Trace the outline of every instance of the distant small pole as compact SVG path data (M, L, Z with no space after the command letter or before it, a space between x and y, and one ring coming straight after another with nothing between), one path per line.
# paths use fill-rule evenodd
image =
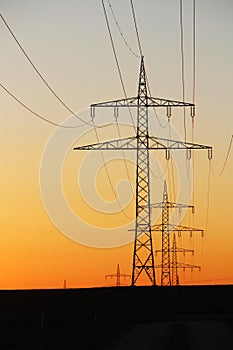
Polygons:
M122 276L125 280L126 277L131 277L131 276L126 274L122 274L120 271L120 266L121 265L117 264L117 270L115 274L111 274L105 275L105 279L107 279L109 276L112 280L112 278L116 278L116 285L117 287L121 286L121 278Z
M63 287L63 289L67 289L67 284L66 280L64 280Z

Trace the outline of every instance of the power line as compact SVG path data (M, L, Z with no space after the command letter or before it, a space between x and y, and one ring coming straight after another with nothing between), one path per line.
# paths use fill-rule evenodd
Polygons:
M63 106L67 110L74 116L87 125L91 125L91 123L86 121L77 115L59 96L47 81L33 62L14 33L6 21L2 14L0 14L0 17L11 35L23 54L26 58L37 74L46 86L50 91ZM47 121L47 119L43 117L40 119ZM33 112L33 114L34 114L38 116L38 114ZM54 125L56 125L61 126L58 124L54 123Z
M134 22L135 29L138 45L138 46L141 56L143 56L142 46L141 43L139 35L139 33L136 16L134 8L133 1L131 0L131 9ZM169 126L169 131L170 133L170 128L169 119L165 125L162 124L159 119L155 108L153 105L153 111L159 124L162 128L165 128L168 124ZM152 97L149 81L147 74L146 75L146 80L148 88L149 96ZM152 175L156 178L157 178L153 171L151 171ZM172 171L173 177L173 186L174 184L174 174ZM166 169L167 169L169 164L167 161ZM159 177L162 181L163 183L163 178ZM173 171L173 167L172 165L172 169ZM175 191L174 189L174 193L175 195ZM146 71L145 72L146 74Z
M123 79L116 53L116 51L112 36L108 19L105 7L103 0L102 3L106 22L109 34L112 47L117 66L120 79L123 89L126 98L127 98L126 91L124 85ZM107 177L113 194L119 207L121 211L127 218L131 220L133 218L130 218L122 207L120 202L116 195L114 187L112 183L105 159L104 158L102 150L101 152L101 156L104 166ZM97 141L100 142L95 123L94 124L94 119L92 119L92 125L94 128L95 133ZM122 152L127 174L129 182L130 182L129 174L123 150ZM120 137L120 132L119 125L117 119L116 118L117 129ZM131 116L132 118L132 113Z
M168 126L169 122L169 120L166 122L167 123L163 125L160 121L155 108L153 105L153 111L159 124L162 128L166 128ZM147 76L146 74L146 76L147 83L149 94L149 96L152 97L152 95L150 87L149 80Z
M120 33L126 45L131 52L138 58L140 58L131 48L126 40L124 36L117 20L114 12L109 0L108 0L109 6L111 10L113 17ZM132 14L134 22L136 34L137 36L138 46L141 56L143 55L142 51L142 47L140 42L139 33L137 25L136 17L134 8L133 3L131 0L131 6ZM155 107L153 107L154 112L158 122L161 127L164 128L167 126L167 122L165 126L161 123L156 112ZM146 76L148 87L148 89L150 97L152 97L148 77Z
M127 99L127 95L126 90L123 79L122 73L121 71L119 62L117 57L116 50L113 39L107 14L106 9L104 4L104 0L102 0L102 3L104 14L105 19L109 35L112 48L115 60L117 67L118 73L122 87L125 99ZM128 107L129 113L130 113L131 121L135 131L136 133L136 129L132 115L130 107Z
M196 91L196 0L193 0L193 91L192 100L193 104L195 103Z
M36 112L29 107L20 100L11 92L2 84L0 82L0 87L9 95L17 102L23 107L31 113L44 121L55 126L61 127L64 128L77 128L82 126L84 125L74 126L70 126L62 125L47 119L40 114Z
M133 1L131 1L131 9L134 22L135 29L137 38L138 46L141 56L143 55L142 50L141 41L140 43L139 33L137 25L136 17L134 8ZM113 16L119 31L125 43L128 48L135 56L139 58L140 56L137 55L131 48L125 39L118 22L114 13L111 5L109 0L108 1L109 5ZM154 113L158 122L161 127L165 128L167 124L165 125L162 124L159 119L156 111L154 107L153 106ZM150 97L152 96L151 93L149 82L147 75L146 76L148 87L148 89Z
M67 110L84 123L83 125L77 126L67 126L56 123L49 120L33 110L21 101L2 84L0 84L1 87L15 100L22 106L34 115L38 117L44 121L53 125L65 128L75 128L80 127L84 125L89 125L94 126L95 133L98 140L97 128L102 128L110 125L114 123L112 123L106 124L108 125L101 126L91 125L91 123L86 121L81 118L68 107L58 95L46 80L32 61L11 29L2 15L1 13L0 16L3 22L12 36L22 52L26 58L38 75L50 91ZM102 156L107 176L112 189L115 196L116 197L114 189L107 168L105 161L102 154ZM122 212L130 219L125 213L121 206L120 207ZM120 204L117 198L116 199L117 201L119 205L121 205Z
M181 59L181 71L182 91L182 100L185 101L185 64L184 45L184 36L183 17L183 0L180 0L180 25L180 39ZM184 132L184 136L185 142L187 141L187 137L186 118L186 110L187 109L183 108L183 118ZM186 158L186 174L189 179L188 165L188 161ZM193 123L192 121L192 125L193 127ZM193 131L192 134L194 134Z
M125 38L125 37L122 31L118 21L115 14L112 6L110 2L110 0L107 0L113 17L116 25L121 36L125 44L128 49L135 57L139 58L141 57L137 54L135 52L130 46L126 39Z
M171 161L172 178L173 193L174 195L174 201L176 201L176 197L175 182L174 170L173 163L173 158L171 155L171 158L167 161ZM171 133L170 122L169 125L169 140L171 140Z
M112 34L106 10L104 3L104 1L102 0L102 3L104 14L105 19L109 35L112 48L114 56L118 71L119 76L123 90L125 98L127 99L127 95L126 90L124 83L122 74L117 56ZM130 179L129 172L126 161L124 152L122 149L122 153L124 161L126 171L129 182L131 182ZM134 122L130 108L129 106L128 110L129 110L132 123L133 126L135 131L136 131L136 126L135 128ZM117 118L116 120L117 128L119 137L121 138L120 130ZM134 197L134 192L133 195Z
M68 126L54 122L46 118L37 112L36 112L29 107L29 106L24 103L10 91L1 83L0 82L0 87L10 96L19 104L28 111L42 120L52 125L64 128L77 128L82 127L87 124L86 122L80 125L76 126ZM96 128L104 128L109 126L113 124L113 122L110 122L110 123L102 125L96 126ZM90 125L89 122L88 125Z
M193 63L193 74L192 81L193 79L192 94L192 103L195 104L196 90L196 0L193 0ZM194 206L195 200L195 189L194 191L195 183L195 169L194 171L195 165L195 159L193 154L192 161L192 170L193 168L192 175L193 179L192 194L192 200ZM194 116L192 116L192 133L191 135L192 139L192 143L194 143L194 139L195 135L194 130L195 125L194 122Z
M139 51L140 51L141 56L143 56L143 54L141 42L140 40L138 27L137 22L136 16L134 8L133 1L131 0L131 9L134 22L134 25L137 39ZM167 125L167 123L164 125L161 123L158 117L155 107L153 107L153 110L157 120L159 124L162 128L165 128ZM148 88L149 96L152 97L149 81L147 74L146 75L147 84Z
M112 182L111 179L104 156L102 151L100 151L101 156L104 166L107 177L113 194L120 209L120 210L124 215L127 219L132 220L126 213L124 209L125 208L122 208L121 204L115 192L115 190ZM93 120L93 125L97 141L100 142L99 136L98 135L97 130L95 126L94 119Z
M231 150L233 141L233 135L231 135L231 137L227 151L224 163L223 164L222 168L218 174L215 173L212 165L212 161L211 164L211 171L214 177L220 177L223 173L227 164Z
M140 41L138 29L137 25L136 16L133 3L133 0L130 0L132 13L135 27L136 33L138 44L139 49L141 57L143 56L142 47Z
M182 100L185 101L185 67L184 48L184 40L183 21L183 2L184 1L180 0L180 39L181 57L181 70L182 88ZM184 121L184 125L185 143L186 141L186 111L184 107L183 111Z
M207 193L207 201L206 218L206 222L205 227L207 233L208 222L209 218L209 212L210 198L210 194L211 178L210 176L211 172L211 161L209 158L209 163L208 176Z

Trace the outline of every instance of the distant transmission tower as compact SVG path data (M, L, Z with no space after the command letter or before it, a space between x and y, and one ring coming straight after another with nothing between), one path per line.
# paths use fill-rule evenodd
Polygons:
M118 114L118 108L137 108L137 116L136 135L132 137L97 143L84 146L75 147L74 150L135 150L137 155L136 158L136 196L135 233L133 257L132 272L132 286L134 286L140 277L144 275L149 281L151 285L156 285L154 259L152 242L151 221L150 186L150 173L149 150L164 150L166 154L166 159L170 159L170 151L174 149L179 150L183 149L187 151L187 157L191 158L191 149L208 149L208 157L212 158L212 147L191 143L160 138L149 135L149 123L148 112L149 108L163 107L167 109L167 117L170 118L172 108L183 107L190 107L191 111L191 116L194 117L195 111L195 105L191 103L169 100L161 98L148 97L146 73L144 63L144 59L142 56L141 60L138 87L138 95L134 97L117 100L94 104L91 105L91 115L94 116L94 111L96 107L114 108L114 112Z
M120 267L118 263L117 266L117 270L115 274L111 274L105 275L105 279L109 278L113 279L111 278L116 278L116 286L118 286L118 288L121 284L121 277L125 278L124 279L128 277L132 277L129 275L120 273Z
M184 256L187 252L192 252L190 253L194 254L194 250L192 249L181 248L177 247L176 242L176 234L177 233L173 232L173 236L171 252L172 257L171 262L171 285L173 286L178 285L180 284L180 280L178 272L178 269L184 269L182 270L190 269L191 271L194 269L199 269L200 272L201 267L196 265L192 265L184 263L181 263L177 261L177 253L183 253Z
M200 266L192 265L177 262L177 253L194 252L193 250L189 249L182 248L178 248L176 244L176 236L175 232L179 232L180 235L182 231L183 232L200 232L203 236L203 230L195 228L178 225L170 224L169 219L170 219L169 210L174 208L178 208L179 210L183 208L190 208L194 211L194 206L182 204L174 203L169 201L166 180L164 186L163 198L163 202L155 204L152 204L152 207L157 208L162 208L162 223L158 225L152 226L152 231L160 231L162 234L162 249L154 251L157 253L160 252L162 253L161 264L154 266L161 269L161 285L164 286L179 285L178 267L179 268L187 269L188 268L192 269L196 268L200 269ZM170 244L171 240L171 235L173 232L172 245Z

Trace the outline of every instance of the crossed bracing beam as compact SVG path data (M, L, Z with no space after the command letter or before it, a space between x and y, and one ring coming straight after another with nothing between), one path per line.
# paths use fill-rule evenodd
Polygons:
M192 115L195 113L195 105L192 103L173 100L168 99L151 97L147 96L147 104L145 104L145 107L191 107L191 111ZM115 108L122 107L138 107L138 97L130 97L130 98L114 100L93 104L91 104L91 108L93 112L95 108L100 107L117 107Z
M152 136L148 136L148 150L165 150L166 154L166 159L170 159L170 150L180 150L182 149L187 150L187 156L190 160L191 156L191 150L205 149L208 150L208 158L211 159L212 157L212 147L210 146L187 142L156 137ZM82 146L74 147L73 150L137 150L137 136L132 136L134 137L129 137L96 143L91 144Z

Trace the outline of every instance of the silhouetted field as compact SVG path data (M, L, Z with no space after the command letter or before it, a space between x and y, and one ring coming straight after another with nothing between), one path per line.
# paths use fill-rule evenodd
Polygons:
M233 349L233 285L223 286L190 286L168 287L119 287L75 289L0 291L0 349L73 349L139 349L170 349L175 347L181 349Z

